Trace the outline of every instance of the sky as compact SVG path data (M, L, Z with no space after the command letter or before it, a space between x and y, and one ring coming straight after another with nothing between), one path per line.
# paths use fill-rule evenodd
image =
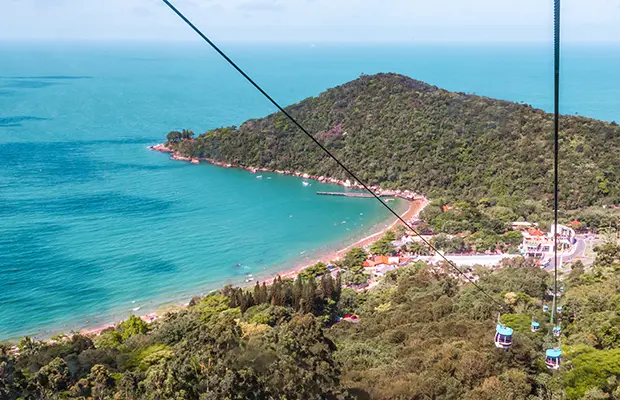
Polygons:
M553 0L170 0L191 20L216 40L234 42L390 42L547 42L552 35ZM92 40L181 41L199 40L160 0L0 0L0 40L7 41L15 40L88 41ZM562 36L564 42L620 42L620 0L562 0Z

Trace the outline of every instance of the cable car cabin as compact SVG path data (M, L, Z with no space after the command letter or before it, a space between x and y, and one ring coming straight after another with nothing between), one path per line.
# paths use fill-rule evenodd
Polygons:
M540 328L540 324L538 322L534 321L532 321L531 326L531 331L534 332L538 332Z
M561 328L560 326L557 326L553 327L553 334L555 337L559 337L561 332Z
M561 349L547 349L546 352L546 356L545 363L547 367L547 368L556 370L560 368L560 361L562 352Z
M511 347L512 341L513 329L501 324L497 324L496 328L495 339L495 344L497 348L501 348L505 349Z
M561 307L563 306L557 306L556 310L557 310L558 313L561 313L563 308Z
M543 310L544 312L548 312L549 311L549 307L547 305L543 305Z

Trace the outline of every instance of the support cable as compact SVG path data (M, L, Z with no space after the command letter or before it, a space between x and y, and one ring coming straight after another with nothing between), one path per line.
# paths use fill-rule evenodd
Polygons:
M473 280L469 277L442 253L438 250L427 240L420 235L415 229L387 204L373 191L346 166L312 135L294 118L231 59L212 41L168 0L162 0L168 7L205 41L255 88L296 126L318 146L321 150L331 158L350 176L356 181L392 214L418 237L432 250L437 254L454 269L457 273L463 277L476 288L483 293L502 310L505 306L498 301Z

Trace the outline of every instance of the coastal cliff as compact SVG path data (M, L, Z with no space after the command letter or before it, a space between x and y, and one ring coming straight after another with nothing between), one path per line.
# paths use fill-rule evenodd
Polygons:
M452 92L397 74L364 76L288 107L287 111L346 165L374 188L393 190L412 190L433 198L444 197L477 201L484 198L513 198L548 203L552 196L552 118L549 114L528 105L462 93ZM248 120L241 125L210 130L194 138L190 136L167 142L166 149L175 153L175 158L195 163L204 160L223 166L234 166L259 171L272 171L337 181L355 186L353 180L319 149L281 113L275 113L264 118ZM620 181L620 128L616 123L575 116L561 116L561 151L560 173L562 177L561 206L566 209L620 203L620 187L612 183Z

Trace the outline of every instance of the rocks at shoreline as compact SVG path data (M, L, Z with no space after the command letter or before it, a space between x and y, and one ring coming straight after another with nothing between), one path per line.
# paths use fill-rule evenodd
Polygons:
M252 173L261 172L272 172L285 175L289 175L305 179L310 179L318 181L322 183L330 183L339 185L346 188L363 189L365 188L356 182L352 182L349 180L343 180L322 176L316 176L305 173L286 170L275 170L259 167L259 168L222 162L207 158L193 158L182 156L177 152L163 144L149 146L149 150L165 153L170 153L172 160L191 162L191 164L198 164L202 161L218 166L226 168L238 168L246 170ZM425 197L409 190L394 190L382 189L376 185L368 187L378 195L383 196L392 196L402 198L408 200L415 200Z

